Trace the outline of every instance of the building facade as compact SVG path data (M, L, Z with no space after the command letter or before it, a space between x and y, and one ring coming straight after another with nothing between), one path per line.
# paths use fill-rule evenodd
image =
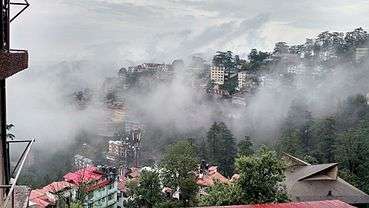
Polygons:
M212 66L211 69L211 79L215 84L219 85L223 85L225 82L226 74L225 67L221 66Z
M79 191L84 193L84 199L78 199L83 201L83 206L87 208L93 207L106 208L116 208L118 200L118 182L117 178L118 174L115 168L103 167L98 168L93 166L88 167L74 172L69 173L64 176L64 180L68 182L73 184L79 188Z

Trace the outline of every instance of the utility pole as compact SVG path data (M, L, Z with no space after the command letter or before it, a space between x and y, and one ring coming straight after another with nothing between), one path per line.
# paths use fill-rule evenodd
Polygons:
M27 68L28 68L28 52L24 50L10 50L10 23L24 11L29 5L27 0L22 0L25 2L11 2L11 0L0 0L0 70L0 141L0 201L1 205L3 204L6 194L8 194L9 190L14 190L14 187L11 187L10 180L10 166L9 145L9 141L7 141L7 132L6 109L6 79L12 75ZM11 18L10 9L11 5L22 6L23 8Z
M6 84L5 77L0 78L0 137L1 141L0 152L1 156L0 161L0 165L1 169L0 176L1 184L9 185L10 166L9 161L9 146L6 140L6 124L7 126L6 117ZM9 35L10 27L10 11L9 6L10 8L9 0L0 0L1 14L0 27L1 25L0 44L0 50L5 53L9 53L10 46L10 39ZM2 189L0 196L2 202L7 191L3 191L8 189Z

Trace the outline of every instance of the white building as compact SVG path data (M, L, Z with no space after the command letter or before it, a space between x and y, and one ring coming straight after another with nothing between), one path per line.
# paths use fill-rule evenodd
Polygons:
M222 85L224 84L225 80L226 73L225 71L225 67L221 66L212 66L211 69L211 80L213 80L215 84Z
M251 74L244 71L238 73L238 90L244 89L248 89L249 90L256 86L257 85L257 81L256 83L254 75Z
M112 161L116 161L125 157L127 153L127 151L128 145L122 141L109 141L108 144L108 149L107 156L106 156L108 160Z
M93 161L90 159L81 155L78 155L78 154L74 156L74 168L76 169L80 169L85 168L89 166L93 165Z

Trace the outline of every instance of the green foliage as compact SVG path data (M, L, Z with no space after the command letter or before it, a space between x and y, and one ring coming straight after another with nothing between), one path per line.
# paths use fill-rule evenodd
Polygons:
M243 65L243 69L250 71L254 71L254 72L262 68L262 66L266 66L266 59L269 58L270 54L266 52L257 51L256 49L252 49L249 55L248 54L249 63Z
M174 200L167 200L169 199L166 200L161 202L154 205L154 208L173 208L184 207L184 206L180 201Z
M239 173L240 177L237 183L240 187L242 191L242 202L246 204L261 203L265 203L280 202L287 201L288 199L285 189L281 184L284 180L285 176L284 175L285 166L282 160L278 159L276 152L267 149L263 147L256 154L252 156L242 156L236 159L236 168Z
M163 170L163 180L164 186L169 187L175 190L179 187L180 193L180 199L184 205L189 205L193 203L194 197L197 192L198 188L195 182L195 171L197 170L199 162L196 155L196 149L191 142L187 141L178 141L178 142L168 147L161 162L161 167Z
M214 122L211 127L207 134L207 142L208 156L209 162L213 165L217 165L222 173L227 176L232 176L234 169L234 159L237 153L236 143L232 133L223 122Z
M223 89L227 91L230 94L234 94L236 91L236 87L237 89L238 83L237 76L234 77L229 79L225 81L224 86L223 84Z
M155 204L161 203L162 199L161 192L161 188L159 176L159 173L155 171L151 171L143 170L140 175L140 178L138 184L132 184L131 189L131 193L130 198L125 206L130 207L147 207L149 208L154 207Z
M357 127L349 130L339 135L338 140L335 147L337 158L336 156L337 162L340 162L342 170L343 176L347 179L365 192L369 192L369 177L367 173L366 173L369 166L369 144L368 140L369 136L369 122L365 121Z
M316 149L314 157L319 158L319 162L325 162L330 163L335 161L334 147L336 138L337 137L336 132L335 124L335 120L332 116L328 118L320 120L322 121L317 122L313 131L314 132L313 134L315 138L317 146Z
M369 166L369 108L366 97L362 95L356 95L348 98L341 104L335 114L325 118L313 119L307 112L305 107L299 106L293 106L282 134L277 144L277 150L281 152L286 152L299 157L310 163L323 163L340 162L340 175L349 182L364 191L369 193L369 178L366 173Z
M239 58L237 59L234 58L232 52L230 51L225 52L219 51L217 51L217 54L213 57L213 61L212 61L215 66L224 66L228 72L232 71L235 69L236 63Z
M214 186L210 187L206 190L207 194L208 195L203 195L199 197L199 206L217 206L230 205L241 204L242 200L241 195L242 197L242 191L239 185L237 184L231 184L215 183Z
M70 208L83 208L83 206L82 202L78 201L71 203Z
M285 152L292 155L298 156L302 156L303 154L302 152L303 150L301 146L301 140L300 133L298 129L287 129L285 130L284 130L278 142L277 146L277 150L280 152Z
M254 154L253 145L252 141L251 143L251 138L249 136L245 136L245 138L238 143L238 155L241 156L249 156L253 154Z
M209 82L207 84L206 91L209 93L213 91L215 85L214 80L209 80Z

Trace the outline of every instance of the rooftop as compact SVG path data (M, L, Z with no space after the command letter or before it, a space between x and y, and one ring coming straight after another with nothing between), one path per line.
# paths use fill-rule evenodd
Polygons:
M206 207L209 208L259 208L354 208L354 207L344 202L337 200L332 200L328 201L323 201L303 202L282 203L270 204L265 204L245 205L225 206L220 206Z
M350 204L369 204L369 196L365 193L342 179L338 177L338 164L335 163L312 165L290 155L286 154L284 158L288 165L286 172L285 170L286 179L285 183L289 197L293 201L305 201L328 200L332 200L334 199L343 201Z
M196 183L201 186L205 186L210 187L208 186L213 186L215 182L225 183L229 183L229 180L217 171L217 166L211 166L210 168L209 166L207 173L203 174L199 174Z

